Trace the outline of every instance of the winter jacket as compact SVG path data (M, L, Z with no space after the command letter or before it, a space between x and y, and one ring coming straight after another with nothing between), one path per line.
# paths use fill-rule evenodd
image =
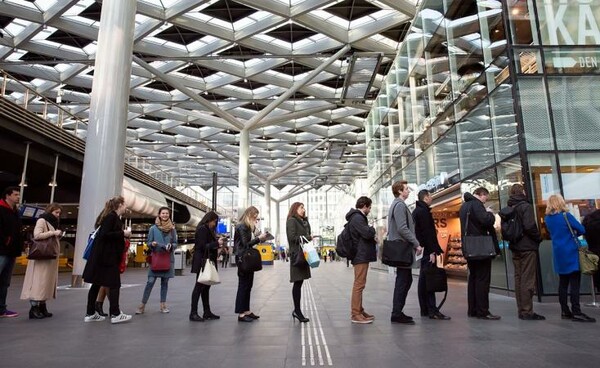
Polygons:
M537 226L533 209L533 206L529 203L524 195L514 195L509 198L508 205L514 208L518 217L521 221L523 229L523 237L518 242L509 244L509 248L513 251L537 251L542 240L541 235Z
M459 213L462 235L461 233L463 244L464 242L464 236L469 235L478 236L491 235L496 249L496 253L500 255L500 250L496 233L494 228L495 218L494 214L487 211L481 201L470 193L465 193L464 198L464 202L461 207ZM468 229L467 226L467 217L468 219Z
M565 212L558 213L545 216L545 223L551 237L552 241L554 267L556 274L569 274L580 270L579 264L578 245L573 238L564 215ZM570 213L566 213L568 221L576 236L585 234L585 228Z
M210 260L214 262L215 266L217 266L218 249L219 245L214 232L208 228L206 224L199 224L196 229L195 234L195 242L191 273L199 273L204 267L206 261L207 253Z
M353 265L377 261L376 248L376 240L375 242L376 231L373 226L369 226L367 218L362 211L355 209L351 209L346 215L345 217L348 222L347 226L348 226L351 236L357 248L357 252L355 257L351 262Z
M423 253L423 258L428 258L431 253L439 255L443 253L438 241L436 228L435 227L435 223L429 205L422 201L416 201L416 207L412 213L415 226L415 235L421 246L424 248Z
M87 262L82 276L85 282L102 286L111 287L120 287L120 265L125 245L125 241L123 228L123 224L116 212L112 211L102 221L95 240L90 257Z
M23 241L21 233L22 225L18 214L16 208L11 208L6 201L2 199L0 202L0 255L5 256L17 257L21 255L23 250Z
M600 209L593 212L585 217L583 221L583 225L585 228L586 235L585 233L586 240L588 244L589 250L596 254L600 255Z
M310 268L307 263L301 266L294 266L293 264L298 252L303 252L299 241L300 236L304 236L307 240L312 240L310 224L306 218L300 218L296 216L288 217L286 224L286 232L289 248L291 262L290 263L290 282L294 282L311 278Z
M148 273L148 277L174 278L174 262L175 264L174 252L177 245L177 234L175 229L174 229L167 233L163 233L156 225L152 225L149 230L147 241L149 247L153 254L160 252L170 252L170 269L167 271L153 271L149 266ZM171 250L166 249L167 244L171 244ZM157 246L151 246L152 242L156 242Z

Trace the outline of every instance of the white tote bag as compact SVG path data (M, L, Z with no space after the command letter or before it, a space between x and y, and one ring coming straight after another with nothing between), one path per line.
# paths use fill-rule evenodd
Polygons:
M307 240L305 236L300 236L300 242L301 246L306 258L307 262L311 268L315 268L319 266L320 260L318 253L314 245L311 241Z
M200 273L197 282L207 285L215 285L220 283L220 279L216 267L213 262L208 259L207 258L203 269Z

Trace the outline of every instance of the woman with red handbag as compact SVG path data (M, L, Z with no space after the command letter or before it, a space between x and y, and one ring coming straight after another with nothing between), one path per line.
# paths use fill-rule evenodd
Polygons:
M35 240L41 240L50 239L55 243L57 257L50 259L31 259L28 261L20 299L30 300L31 307L29 314L29 319L40 319L53 316L49 313L46 306L46 300L56 298L56 291L58 276L58 264L59 244L60 238L63 232L59 228L59 221L62 209L60 205L53 203L46 207L45 211L36 222L33 235Z
M123 223L120 218L127 211L123 196L117 196L107 201L104 208L96 220L95 228L100 227L96 236L94 246L88 259L82 276L84 281L92 284L88 294L87 308L84 322L98 322L106 319L96 311L96 300L101 287L109 287L108 295L110 306L111 323L115 324L129 321L133 317L122 312L119 306L119 299L121 283L120 278L120 266L122 254L125 244L125 238L129 238L131 234L131 229L123 230Z
M155 223L149 230L147 242L151 253L151 265L148 272L148 279L144 291L141 303L136 310L136 314L143 314L152 290L157 278L161 278L160 309L161 314L170 312L166 305L169 279L174 277L174 251L177 244L177 235L174 224L171 219L171 210L167 207L161 207L158 212L158 217L156 218Z

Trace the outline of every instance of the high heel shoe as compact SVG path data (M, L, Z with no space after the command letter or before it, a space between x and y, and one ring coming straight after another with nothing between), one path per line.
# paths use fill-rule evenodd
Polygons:
M303 316L304 315L300 312L293 311L292 313L292 317L296 319L298 319L298 321L302 323L306 323L309 322L309 319Z

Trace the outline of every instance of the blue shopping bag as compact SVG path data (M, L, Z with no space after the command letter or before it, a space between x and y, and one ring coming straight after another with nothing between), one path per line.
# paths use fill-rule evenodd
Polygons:
M300 238L300 243L307 262L311 268L315 268L319 266L320 260L318 253L313 243L309 241L302 235Z

